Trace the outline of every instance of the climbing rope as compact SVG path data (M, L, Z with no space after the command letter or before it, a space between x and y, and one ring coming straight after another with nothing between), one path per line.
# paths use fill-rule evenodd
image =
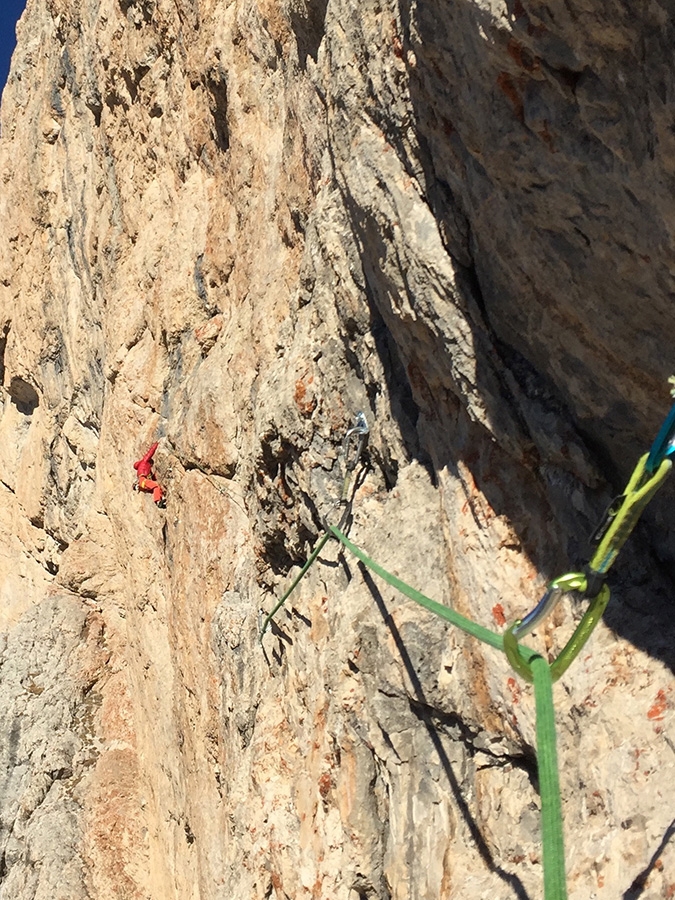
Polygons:
M537 764L541 805L541 825L542 863L545 900L567 900L563 824L557 755L557 741L553 695L552 689L553 681L551 667L541 656L535 655L530 662L534 685L536 724Z
M320 540L306 562L298 575L284 594L265 618L259 628L259 640L261 644L268 626L272 621L276 613L286 602L304 576L311 567L319 555L324 546L331 537L331 532L326 532Z
M260 630L260 641L277 611L283 606L317 558L332 535L364 565L403 595L472 636L498 650L503 650L515 671L534 686L536 721L537 760L542 812L542 859L545 900L567 900L562 813L557 758L557 744L552 685L569 667L586 643L602 616L610 598L610 591L604 579L645 508L670 472L675 451L675 404L663 424L648 454L641 457L623 493L611 504L593 537L597 547L583 572L568 573L553 580L535 608L521 620L517 620L501 635L470 620L459 613L429 598L380 566L348 539L342 530L348 519L354 497L348 498L350 481L368 437L368 427L363 413L359 413L356 424L347 434L342 448L347 464L341 497L336 505L345 507L338 526L325 524L326 531L293 583L265 619ZM589 606L563 650L550 663L533 650L519 643L519 638L532 631L548 616L563 594L572 591L579 593L590 600ZM356 435L358 442L355 454L349 458L350 442Z
M557 762L557 742L552 691L553 669L539 654L529 648L517 644L516 651L520 662L532 675L535 693L537 755L542 813L542 835L545 900L566 900L564 848L560 792ZM504 636L476 623L457 612L429 598L377 564L352 542L336 527L332 525L329 532L364 565L405 596L477 639L499 650L504 650ZM591 628L584 637L584 643L590 635Z
M357 412L354 426L346 432L342 447L345 470L339 498L333 505L332 512L341 510L338 526L344 528L350 517L354 495L354 486L353 477L368 441L369 428L364 412ZM285 603L316 559L331 536L328 518L323 522L326 531L296 578L267 616L261 610L261 623L259 627L259 640L261 644L268 627L277 612Z

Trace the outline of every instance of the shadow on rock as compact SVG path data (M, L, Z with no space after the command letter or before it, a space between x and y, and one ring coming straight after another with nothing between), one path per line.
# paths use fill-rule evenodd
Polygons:
M446 253L437 265L425 242L423 223L410 227L406 243L395 244L404 223L392 221L399 210L383 188L380 210L346 180L344 198L360 253L377 350L385 369L393 409L410 454L438 474L444 469L465 481L467 493L481 492L497 516L506 516L532 565L547 578L578 569L588 558L587 539L611 496L622 490L634 464L649 445L667 408L664 361L670 358L675 309L661 286L675 260L651 255L665 227L645 185L640 162L650 155L649 142L633 136L635 114L643 118L655 75L649 63L624 98L619 79L606 74L593 106L587 85L598 88L592 34L577 35L563 4L554 2L548 23L532 22L522 3L511 4L508 29L475 4L432 2L402 7L401 60L406 60L418 159L412 159L403 128L385 131L406 172L424 172L420 183ZM622 637L675 670L675 625L672 576L660 565L673 562L673 484L644 515L648 525L633 536L610 577L614 597L606 615L606 623ZM619 144L597 104L613 109L625 136ZM610 68L629 64L633 51L629 41ZM641 214L646 220L644 235L632 226Z
M498 876L512 891L512 896L518 900L532 900L518 876L508 872L496 862L478 824L472 814L451 761L443 745L437 725L431 714L432 707L426 699L422 685L402 637L387 608L382 595L366 567L359 562L359 570L395 643L397 650L404 665L418 703L416 714L425 727L447 779L458 809L469 831L480 857L490 872Z

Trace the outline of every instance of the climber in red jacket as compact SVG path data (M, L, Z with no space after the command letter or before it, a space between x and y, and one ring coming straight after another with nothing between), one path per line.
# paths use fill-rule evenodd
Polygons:
M158 446L158 442L155 442L141 459L133 464L137 472L138 479L137 484L134 485L134 489L146 492L152 493L153 500L161 509L166 506L163 489L156 480L152 469L152 462L154 454Z

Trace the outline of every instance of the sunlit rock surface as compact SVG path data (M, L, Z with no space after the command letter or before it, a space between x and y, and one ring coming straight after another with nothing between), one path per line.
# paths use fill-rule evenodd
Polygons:
M587 535L651 441L668 407L675 332L675 119L674 20L669 6L561 2L281 0L28 0L2 105L0 149L0 881L1 900L303 900L535 900L543 895L532 694L500 654L451 629L376 580L331 541L259 646L257 628L305 559L342 489L341 442L357 411L364 411L372 431L354 502L351 538L386 568L432 597L497 630L532 607L548 580L588 559ZM612 604L585 652L555 688L570 900L664 900L675 896L674 493L666 486L611 572ZM133 490L133 463L157 438L156 472L169 493L166 511ZM566 600L531 642L544 652L560 649L585 606Z

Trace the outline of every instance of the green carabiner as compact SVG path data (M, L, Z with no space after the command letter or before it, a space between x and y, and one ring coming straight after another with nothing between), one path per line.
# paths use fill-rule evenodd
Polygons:
M610 598L610 588L604 583L599 592L591 601L587 610L565 646L550 665L552 681L558 680L580 653L603 614ZM521 631L522 620L516 620L507 630L504 635L504 650L513 669L527 681L532 683L534 679L530 665L523 657L518 641ZM584 573L568 573L550 582L545 597L557 591L564 593L575 591L585 592L588 586L587 577Z
M607 520L600 526L601 536L597 547L589 563L591 569L603 575L607 573L635 526L642 513L671 471L673 464L671 459L667 458L662 460L655 472L651 473L647 470L648 453L640 458L622 495L620 505L608 513Z

